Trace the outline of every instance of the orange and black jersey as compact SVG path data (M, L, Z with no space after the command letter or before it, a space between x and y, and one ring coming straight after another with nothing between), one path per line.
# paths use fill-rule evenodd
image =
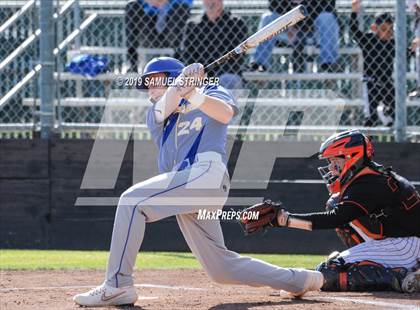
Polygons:
M290 216L312 222L312 229L328 229L341 227L350 222L357 226L368 236L375 239L380 239L384 237L420 236L420 195L409 181L392 171L388 170L384 173L380 173L369 168L365 168L344 190L340 196L334 208L329 211L304 214L295 214L291 213Z

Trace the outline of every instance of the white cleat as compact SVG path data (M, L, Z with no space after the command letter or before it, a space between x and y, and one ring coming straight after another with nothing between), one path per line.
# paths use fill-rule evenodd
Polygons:
M77 304L81 306L88 306L92 307L105 306L132 305L137 301L138 297L134 286L130 286L118 288L111 287L105 283L85 293L75 295L72 300Z
M291 295L298 298L302 297L303 295L309 291L319 291L323 285L324 283L324 277L321 272L317 271L313 271L307 270L308 275L303 286L303 287L302 291L298 292L290 292Z
M408 293L413 293L420 292L420 268L419 270L407 274L407 275L403 280L401 287L403 292Z

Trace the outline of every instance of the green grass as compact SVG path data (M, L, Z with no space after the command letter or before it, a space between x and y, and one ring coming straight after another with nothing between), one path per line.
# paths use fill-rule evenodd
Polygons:
M70 251L48 250L0 250L0 269L20 270L59 269L105 269L108 256L108 252L104 251ZM199 263L191 253L165 252L140 252L137 258L136 267L139 269L162 269L185 268L200 268ZM320 262L326 259L324 256L314 255L288 255L266 254L245 254L248 256L254 257L279 266L286 267L301 267L313 269Z

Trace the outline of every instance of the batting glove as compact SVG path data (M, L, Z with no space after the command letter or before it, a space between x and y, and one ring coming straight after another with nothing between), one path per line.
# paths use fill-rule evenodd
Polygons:
M200 86L201 82L204 77L204 66L199 63L193 63L193 64L186 66L183 70L181 74L175 81L174 86L180 96L184 97L196 88Z

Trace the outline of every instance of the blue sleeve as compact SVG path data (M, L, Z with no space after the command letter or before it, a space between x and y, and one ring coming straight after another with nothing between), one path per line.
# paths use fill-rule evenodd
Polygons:
M215 85L209 84L211 85L208 85L204 88L203 93L209 96L211 96L222 100L228 104L231 105L234 111L234 118L238 113L238 109L235 97L232 95L230 91L219 85Z
M162 137L163 133L163 124L165 123L157 123L155 119L155 115L153 111L153 107L150 107L147 112L146 121L147 127L148 127L153 139L158 147L160 145L160 141Z

